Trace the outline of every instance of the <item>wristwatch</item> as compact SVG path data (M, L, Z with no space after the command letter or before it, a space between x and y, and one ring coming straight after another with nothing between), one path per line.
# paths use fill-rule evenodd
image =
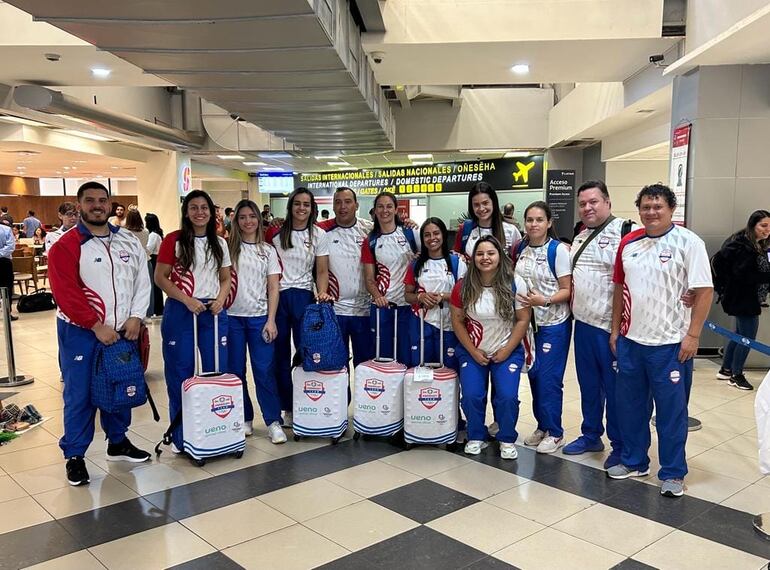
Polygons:
M550 297L548 298L547 298L543 306L545 308L546 308L550 307L552 303L551 302L551 297Z

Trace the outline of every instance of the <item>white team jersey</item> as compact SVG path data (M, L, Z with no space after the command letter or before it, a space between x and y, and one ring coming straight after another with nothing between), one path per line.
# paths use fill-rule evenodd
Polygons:
M388 234L381 234L376 241L376 253L372 253L369 245L368 236L362 247L361 261L366 264L377 264L375 269L377 286L381 294L387 298L389 302L395 303L399 306L407 305L404 294L404 280L407 269L414 256L410 245L404 233L404 229L399 226L392 232ZM415 242L419 252L419 235L415 233Z
M511 250L512 245L520 241L522 237L520 232L515 225L507 222L503 222L503 229L505 237L505 251L507 252ZM492 228L486 228L478 226L473 229L468 237L464 253L469 257L472 255L473 249L477 241L483 236L492 234ZM467 223L472 223L468 221Z
M275 248L269 244L265 243L256 244L243 242L241 246L237 267L231 267L231 290L230 297L232 301L228 309L228 314L233 316L250 317L258 317L267 315L268 305L267 279L269 275L281 274L281 266Z
M704 242L690 230L674 225L666 234L658 237L648 237L643 228L631 233L622 240L618 253L614 274L614 284L623 286L623 311L620 334L642 345L655 346L680 343L686 335L690 324L691 310L682 305L681 296L690 288L713 287L709 260Z
M194 261L190 269L186 271L178 262L180 247L177 242L180 232L177 230L167 235L162 241L157 261L172 266L170 280L186 295L199 299L214 299L219 295L220 289L219 275L215 258L208 252L208 244L206 236L194 237ZM223 252L222 268L230 268L231 262L226 241L222 237L217 237Z
M333 220L322 223L329 239L329 293L335 298L334 309L336 314L347 316L369 316L371 299L366 289L363 268L361 261L361 248L373 226L373 222L358 218L353 226L346 227L340 226Z
M455 279L450 268L443 257L438 259L428 259L421 269L419 277L415 279L414 270L414 264L409 265L405 279L405 284L415 286L416 292L451 293L455 284ZM425 316L425 322L436 328L440 325L439 306L428 310ZM443 311L443 331L452 331L449 303L445 303ZM467 271L467 266L463 259L458 259L457 281L463 278ZM417 311L418 307L414 305L412 310Z
M150 232L148 237L147 244L146 248L149 255L157 255L159 251L160 246L162 239L159 234L154 232Z
M60 227L59 229L50 232L46 234L44 241L46 255L50 250L51 248L67 230L64 230Z
M452 291L451 300L452 305L458 308L464 309L466 315L465 326L474 345L487 354L490 355L506 344L510 337L514 323L504 321L496 311L494 294L492 287L485 287L476 303L471 307L463 307L461 292L463 282L459 280ZM515 276L516 293L526 295L528 290L525 281L518 276ZM523 308L518 299L515 303L515 310Z
M281 291L293 288L312 291L314 283L313 274L316 257L329 256L328 236L324 230L316 226L312 230L312 241L307 228L303 230L293 230L291 236L292 247L286 250L281 247L280 233L276 233L271 240L278 253L283 269L280 285Z
M572 274L573 282L572 313L578 321L611 332L612 308L614 285L612 281L616 257L621 238L622 226L626 223L624 219L617 218L612 221L588 244L579 257ZM584 242L594 233L595 229L585 229L575 238L570 251L570 264ZM635 224L632 229L637 229Z
M551 297L559 291L559 287L557 277L569 276L571 272L569 253L569 248L561 242L557 247L555 263L556 277L552 273L547 257L549 240L544 245L535 247L527 245L516 260L515 274L524 280L529 290L537 291L546 297ZM548 307L533 307L537 324L541 326L547 326L559 324L567 320L570 316L569 303L556 303Z

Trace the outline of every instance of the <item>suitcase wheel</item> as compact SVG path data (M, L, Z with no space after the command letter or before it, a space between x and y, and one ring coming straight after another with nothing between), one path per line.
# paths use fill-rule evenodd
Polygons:
M241 450L234 453L233 456L238 459L242 458L244 452L245 451Z
M341 435L339 436L331 439L332 446L333 445L337 445L340 440L342 436Z
M353 436L353 438L356 442L361 437L361 433L357 431L354 431Z
M205 466L206 462L206 459L194 459L193 462L196 466L201 467Z
M301 436L296 434L293 436L293 440L296 442L300 441L301 437Z
M404 448L406 450L410 450L414 448L414 444L410 443L405 443Z
M455 452L459 449L459 445L457 442L454 442L446 444L446 451L454 453Z

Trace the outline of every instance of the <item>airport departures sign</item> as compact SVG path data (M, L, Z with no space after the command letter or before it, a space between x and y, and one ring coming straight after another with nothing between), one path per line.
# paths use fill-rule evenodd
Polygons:
M337 187L350 187L360 195L376 195L383 190L398 195L468 192L475 183L483 181L489 183L496 191L542 189L543 185L543 154L525 157L489 160L482 160L414 166L298 174L294 177L295 187L305 187L318 195L332 194Z

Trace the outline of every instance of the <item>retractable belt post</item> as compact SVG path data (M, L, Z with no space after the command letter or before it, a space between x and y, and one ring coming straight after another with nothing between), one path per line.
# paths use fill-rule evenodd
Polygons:
M8 372L7 376L0 377L0 387L12 387L24 385L34 382L34 377L26 375L16 375L16 368L12 336L10 304L10 291L5 286L0 289L0 299L3 309L3 324L5 337L6 349Z

